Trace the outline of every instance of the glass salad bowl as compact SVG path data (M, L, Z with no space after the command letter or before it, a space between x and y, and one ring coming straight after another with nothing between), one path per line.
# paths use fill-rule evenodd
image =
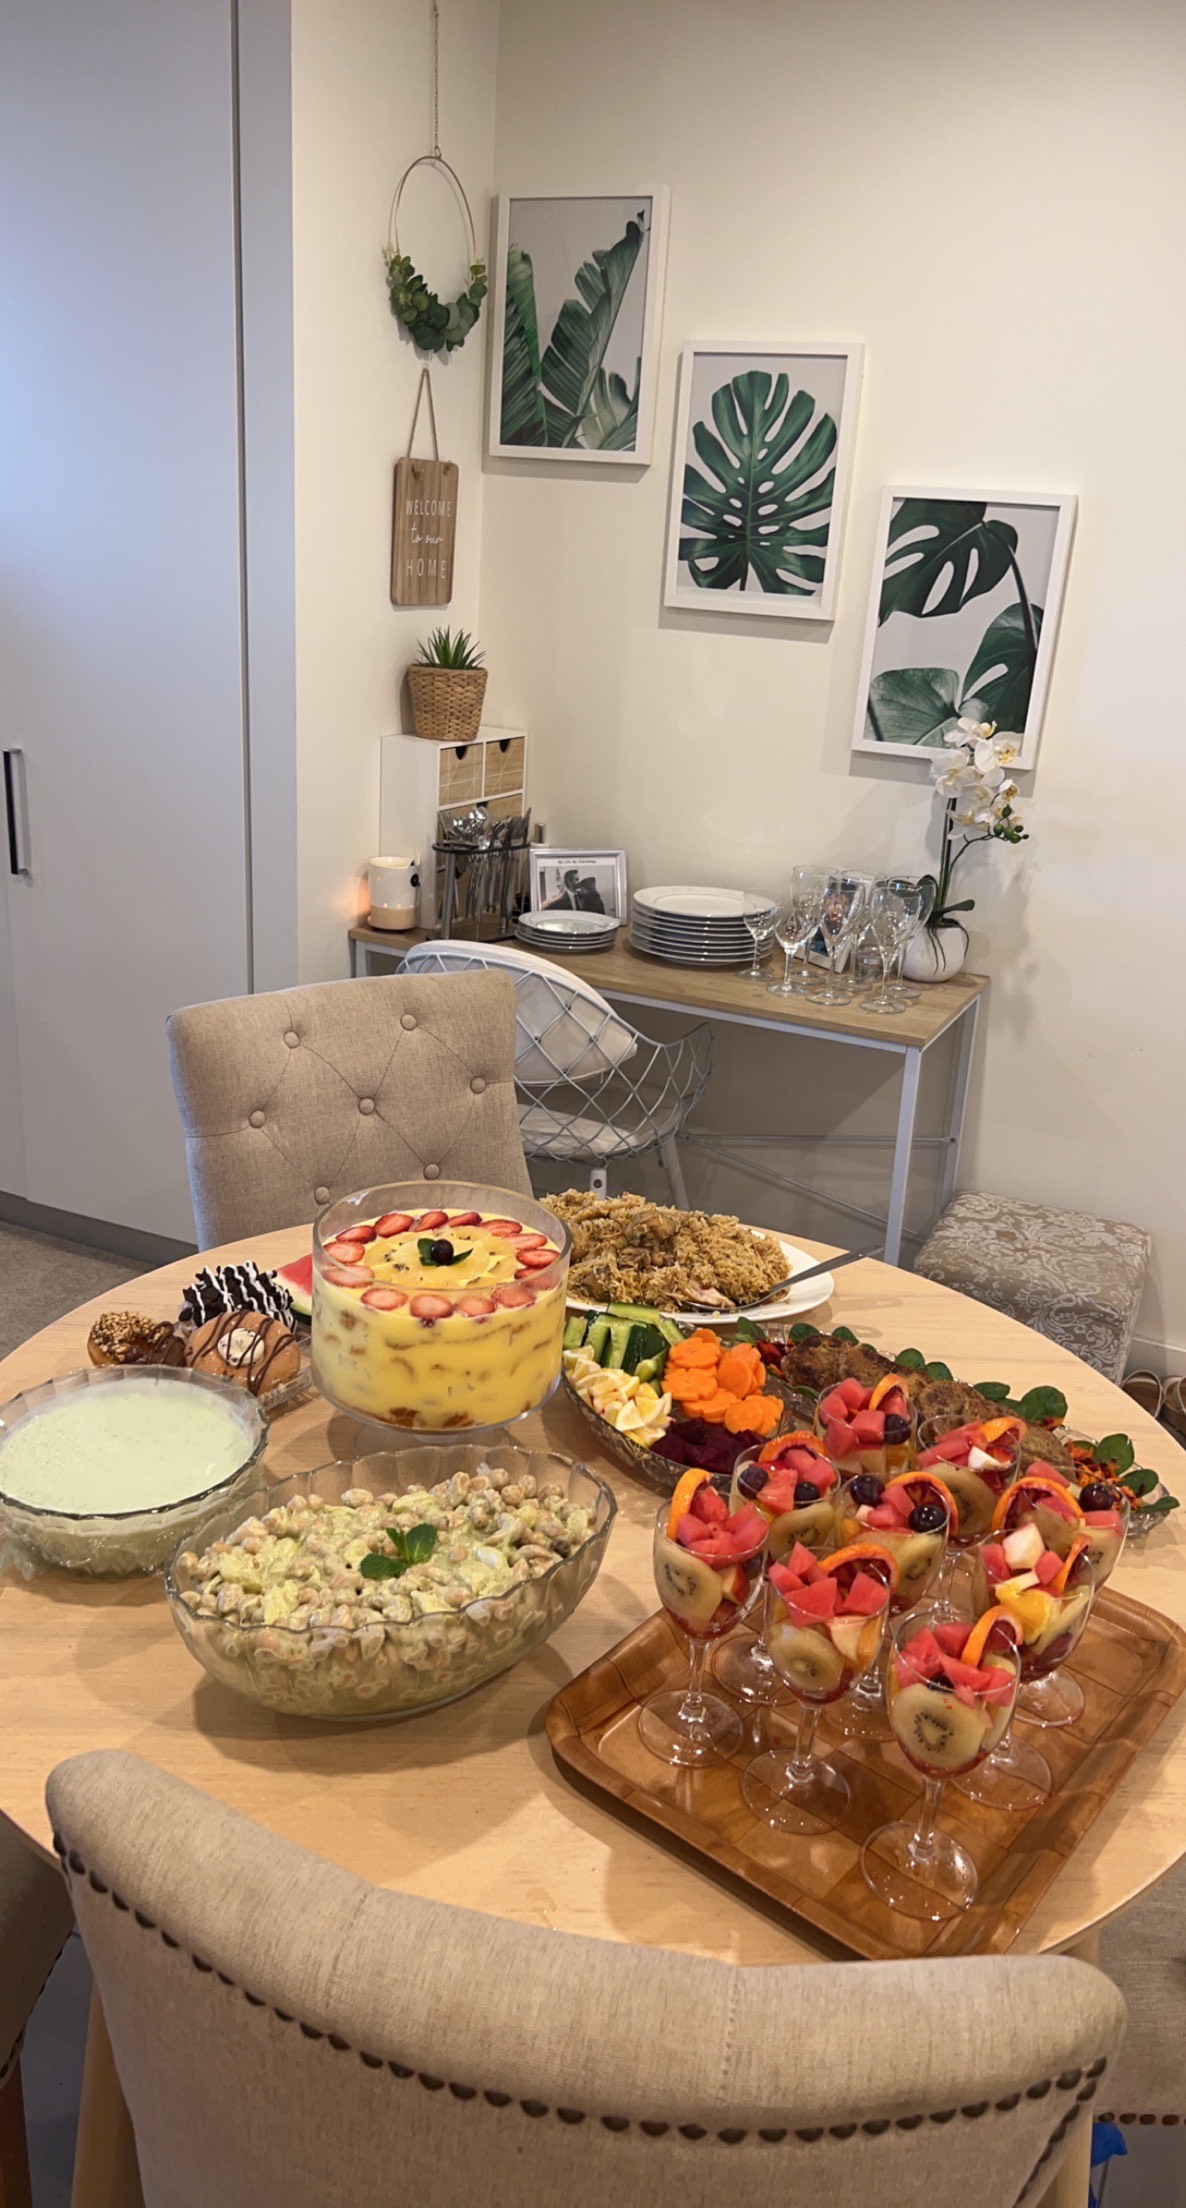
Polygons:
M160 1571L178 1546L217 1507L237 1513L241 1496L255 1485L268 1430L266 1417L253 1396L225 1381L182 1368L90 1367L33 1387L0 1406L0 1549L7 1535L20 1551L44 1565L96 1576L120 1577Z
M601 1565L617 1507L610 1488L588 1468L557 1453L516 1448L502 1444L427 1443L332 1464L238 1496L234 1506L209 1516L173 1558L164 1581L174 1621L192 1655L222 1684L274 1711L307 1718L358 1720L410 1714L450 1702L520 1661L561 1627L589 1590Z

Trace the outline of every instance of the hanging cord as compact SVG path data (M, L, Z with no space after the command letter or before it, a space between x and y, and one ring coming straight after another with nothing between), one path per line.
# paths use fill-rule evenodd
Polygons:
M405 458L411 457L422 396L427 390L429 420L434 450L433 457L438 463L440 458L432 387L430 373L428 367L424 366L421 372Z
M434 157L439 161L441 157L439 138L439 9L438 0L431 0L432 26L432 147Z

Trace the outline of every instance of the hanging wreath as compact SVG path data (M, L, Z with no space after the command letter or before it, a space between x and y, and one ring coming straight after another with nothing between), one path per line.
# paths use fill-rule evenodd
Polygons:
M467 196L455 170L435 151L412 162L401 177L393 200L388 242L384 255L391 311L418 349L429 353L459 349L477 323L488 286L486 264L478 257L476 234ZM472 253L468 287L450 302L443 301L430 287L407 254L401 250L398 231L399 204L409 175L422 164L445 173L454 185L465 211Z

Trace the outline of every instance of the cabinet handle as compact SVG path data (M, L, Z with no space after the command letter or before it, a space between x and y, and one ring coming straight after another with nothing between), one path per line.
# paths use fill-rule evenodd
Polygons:
M24 752L17 747L3 750L3 768L9 866L10 875L31 879L28 848L27 804L24 774Z

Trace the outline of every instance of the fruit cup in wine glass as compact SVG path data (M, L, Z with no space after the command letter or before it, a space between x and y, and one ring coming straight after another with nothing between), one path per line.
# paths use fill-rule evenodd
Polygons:
M694 1467L681 1475L670 1502L657 1511L652 1562L658 1594L672 1621L689 1642L690 1664L686 1683L653 1694L640 1711L640 1734L647 1747L668 1764L693 1767L725 1760L740 1744L743 1729L730 1705L704 1688L708 1646L741 1621L752 1605L760 1585L768 1522L751 1503L730 1511L727 1482Z
M799 1430L775 1438L739 1457L734 1469L730 1499L733 1509L748 1501L761 1512L768 1526L767 1554L771 1561L782 1562L797 1543L818 1557L834 1545L835 1522L834 1503L839 1478L814 1434ZM739 1635L724 1642L715 1654L712 1667L718 1680L733 1697L744 1702L767 1703L785 1698L783 1686L760 1633L752 1642Z
M868 1386L855 1377L847 1377L820 1395L815 1416L815 1429L826 1454L843 1478L868 1471L883 1483L914 1464L917 1414L897 1375L890 1372Z
M933 1472L916 1469L884 1481L868 1470L860 1472L841 1489L836 1506L836 1535L842 1547L869 1540L885 1546L894 1558L899 1577L891 1597L891 1613L897 1617L915 1608L932 1589L943 1567L950 1533L957 1519L956 1503L941 1479ZM886 1714L880 1673L873 1669L862 1677L837 1721L846 1736L873 1738L884 1735Z
M801 1706L794 1747L769 1746L745 1768L741 1791L749 1808L779 1830L810 1834L834 1827L844 1817L851 1799L847 1780L834 1763L816 1754L814 1743L820 1710L842 1698L878 1660L897 1568L887 1549L871 1544L860 1544L818 1560L803 1544L796 1544L782 1562L768 1565L766 1584L766 1641L775 1670Z
M1003 1500L1011 1531L1007 1532L1003 1516L998 1538L983 1544L973 1560L972 1601L977 1613L994 1604L1015 1620L1021 1643L1022 1690L1018 1704L1018 1718L1044 1726L1066 1726L1083 1716L1084 1696L1075 1678L1059 1672L1086 1628L1098 1580L1092 1560L1092 1530L1072 1530L1067 1541L1060 1520L1059 1547L1051 1547L1032 1507L1040 1498L1046 1523L1056 1515L1056 1481L1051 1481L1044 1495L1030 1484L1035 1478L1031 1470Z
M1002 1416L945 1430L940 1421L929 1420L919 1428L917 1468L934 1470L954 1499L958 1514L957 1524L950 1532L947 1558L935 1591L938 1602L948 1602L951 1598L956 1557L990 1534L1002 1496L1018 1475L1024 1422L1015 1416Z
M754 945L752 965L747 971L747 978L760 978L763 961L776 934L781 918L781 908L771 900L748 896L743 906L741 917Z
M972 1623L947 1619L933 1627L907 1617L895 1630L887 1672L887 1698L890 1729L907 1760L925 1779L924 1799L918 1820L888 1823L868 1838L860 1862L869 1886L887 1905L917 1919L938 1922L971 1906L979 1886L976 1867L968 1852L936 1824L944 1780L971 1772L1005 1735L1014 1706L1021 1669L1011 1622L994 1614Z
M995 1514L993 1525L993 1538L1003 1538L1031 1517L1042 1534L1045 1547L1065 1559L1077 1535L1086 1538L1097 1590L1108 1581L1118 1562L1131 1522L1131 1502L1124 1490L1112 1482L1092 1477L1076 1488L1061 1470L1043 1461L1033 1461Z

